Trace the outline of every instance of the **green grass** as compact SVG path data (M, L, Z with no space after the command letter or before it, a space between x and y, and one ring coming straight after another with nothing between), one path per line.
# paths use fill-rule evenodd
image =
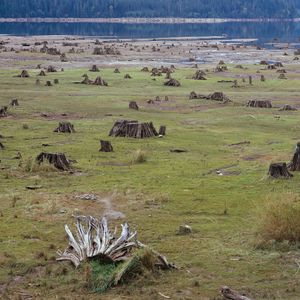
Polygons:
M0 152L1 225L0 230L0 283L12 282L7 288L7 295L14 295L16 285L41 298L54 299L70 299L86 293L85 299L100 299L86 290L83 268L76 270L62 263L55 264L56 248L63 249L66 245L63 224L73 224L72 215L78 213L100 215L105 210L100 203L74 199L74 195L92 192L104 196L111 195L113 208L124 213L129 224L138 231L139 239L165 255L183 269L179 271L166 272L156 280L153 278L109 290L101 299L141 299L159 299L158 291L175 299L211 299L217 296L220 285L227 285L250 294L254 299L298 299L300 291L298 266L299 252L293 248L288 252L271 249L259 250L255 248L256 208L274 195L300 192L299 173L290 180L270 180L266 176L270 162L290 161L296 143L300 138L299 112L278 112L278 108L268 109L250 109L243 105L250 99L270 99L275 107L287 103L295 105L300 97L299 75L294 71L287 74L288 80L278 80L274 71L261 71L266 77L266 83L254 78L254 85L233 89L230 83L217 83L218 80L255 73L259 66L248 66L247 70L236 69L229 65L229 72L225 74L208 73L208 81L196 81L186 78L193 75L195 69L181 68L171 75L183 84L177 88L163 86L164 76L152 80L151 75L134 68L121 68L121 74L113 74L114 68L101 70L100 75L109 83L108 87L86 86L72 83L81 80L81 75L87 73L93 80L96 75L84 69L67 69L63 72L48 74L42 81L59 79L60 84L52 87L34 85L38 70L30 70L30 79L12 78L21 70L2 70L0 74L0 105L7 105L12 98L19 98L20 107L9 109L11 117L0 119L0 134L10 138L2 139L6 149ZM140 140L107 137L114 121L120 118L154 122L154 126L167 125L167 135L163 138ZM64 152L69 158L76 160L74 174L38 169L28 172L20 164L36 157L42 151ZM222 91L235 102L226 106L202 100L187 100L192 90L202 94ZM76 134L52 133L62 118L61 113L68 113L68 119L75 125ZM147 99L169 95L171 102L162 104L167 109L146 105ZM147 161L141 164L131 164L132 154L140 148L147 152ZM99 139L110 139L115 150L111 153L99 153ZM239 171L240 175L219 176L211 170L234 165L225 171ZM193 230L192 235L182 236L176 234L181 224L189 224ZM129 100L138 101L140 111L128 110ZM228 144L249 140L251 144L235 148ZM25 190L26 185L41 185L42 189L34 191ZM187 153L170 153L173 148L188 149ZM22 153L22 162L13 158L18 150ZM36 275L37 266L43 266L43 276ZM16 276L25 277L21 283L13 283ZM132 75L132 80L123 79L125 73ZM49 118L41 117L40 112L50 114ZM125 220L113 221L116 225ZM23 124L27 124L29 129L23 129ZM295 66L285 68L294 70Z

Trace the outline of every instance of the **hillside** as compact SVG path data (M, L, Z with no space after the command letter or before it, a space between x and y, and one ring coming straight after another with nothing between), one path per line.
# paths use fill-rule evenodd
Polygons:
M221 18L256 18L261 17L266 18L273 17L280 18L295 17L297 14L297 9L300 5L299 0L255 0L251 1L239 0L197 0L193 1L185 0L160 0L156 1L148 0L67 0L63 1L57 0L1 0L0 5L0 17L170 17Z

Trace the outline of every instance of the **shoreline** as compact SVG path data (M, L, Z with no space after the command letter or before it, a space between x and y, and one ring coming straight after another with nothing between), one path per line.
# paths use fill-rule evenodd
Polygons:
M204 24L227 23L234 22L238 23L242 22L249 23L254 23L259 22L263 23L282 22L300 22L300 18L263 18L247 19L219 18L0 18L0 23L105 23L128 24Z

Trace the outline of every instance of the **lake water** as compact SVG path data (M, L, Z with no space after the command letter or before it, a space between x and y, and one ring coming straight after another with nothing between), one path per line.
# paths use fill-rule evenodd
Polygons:
M229 39L249 39L256 38L258 41L254 43L261 44L272 43L276 37L278 42L299 43L300 31L300 22L230 22L206 24L130 24L102 23L17 23L0 23L0 34L4 34L24 36L29 35L68 35L91 36L114 38L130 38L134 39L141 38L157 38L180 37L198 37L227 35Z

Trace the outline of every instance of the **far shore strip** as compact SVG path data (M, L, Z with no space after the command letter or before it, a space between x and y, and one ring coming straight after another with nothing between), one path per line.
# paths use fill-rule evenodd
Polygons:
M223 23L232 22L300 22L300 18L256 18L252 19L246 18L233 19L229 18L0 18L0 23L109 23L144 24L203 24Z

